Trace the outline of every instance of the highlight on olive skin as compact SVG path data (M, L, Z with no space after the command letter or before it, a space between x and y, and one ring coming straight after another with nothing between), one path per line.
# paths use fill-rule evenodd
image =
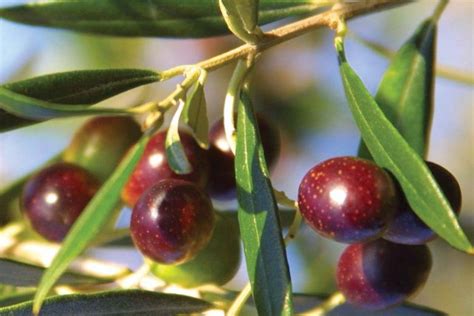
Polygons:
M323 236L340 242L351 243L367 241L380 237L386 229L396 209L397 201L395 186L389 174L372 162L367 160L353 157L337 157L325 161L315 166L307 172L300 184L298 194L298 206L303 217L312 228Z
M75 221L98 190L99 186L99 182L88 172L83 168L67 163L56 163L44 169L29 179L29 181L25 184L21 198L21 209L35 231L48 240L58 242L62 241Z
M213 208L209 198L196 184L186 181L174 179L167 179L159 182L148 189L140 198L133 209L130 227L132 239L140 252L147 257L156 262L166 264L178 264L186 262L195 257L199 251L207 245L212 235L215 219Z
M165 130L154 135L148 143L143 154L128 181L122 191L122 199L128 206L133 207L139 198L146 190L159 181L167 179L178 179L192 182L202 188L206 187L208 181L209 171L209 164L206 150L201 149L190 134L184 131L179 132L182 145L187 158L191 165L192 171L188 174L177 174L172 170L167 161L165 143L166 135L167 131Z
M337 267L336 275L338 287L349 303L365 309L374 310L380 310L400 304L421 289L428 278L432 264L432 259L430 251L426 245L403 245L390 242L383 239L379 239L367 243L353 244L348 246L341 255Z
M435 239L437 236L414 212L409 205L401 189L399 187L399 194L400 198L399 205L393 219L390 223L387 230L384 234L383 238L390 241L403 244L414 245L424 244ZM461 209L462 199L461 188L455 177L447 170L443 167L432 162L426 162L429 168L455 213L458 215Z

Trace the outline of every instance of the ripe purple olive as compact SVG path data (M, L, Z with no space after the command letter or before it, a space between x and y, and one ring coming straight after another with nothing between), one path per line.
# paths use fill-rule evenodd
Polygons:
M35 231L48 240L59 242L63 240L70 228L97 191L99 187L98 181L88 172L83 168L67 163L58 163L48 167L32 177L25 185L21 198L22 209Z
M210 169L208 189L210 196L216 199L225 200L235 198L235 191L236 185L235 181L234 156L230 148L226 138L224 127L222 118L211 127L209 138L210 140L209 158L212 168ZM278 129L261 115L257 115L257 119L262 143L264 150L266 161L270 169L277 161L281 147L279 133Z
M103 183L111 175L129 148L140 138L141 134L140 126L130 117L98 117L90 120L83 125L75 134L70 144L65 150L63 157L64 161L72 163L82 167L88 171Z
M298 191L298 205L302 215L310 226L323 236L341 242L352 243L365 241L379 237L385 230L395 210L397 203L395 186L388 173L370 161L353 157L340 157L327 160L309 170L302 180Z
M185 132L180 131L181 142L184 148L185 153L192 167L192 172L188 174L175 174L167 162L165 144L166 135L167 131L161 131L152 137L146 147L143 155L139 161L122 192L122 200L128 205L133 207L138 199L146 190L159 181L166 179L179 179L189 181L195 183L202 188L206 187L209 174L209 163L207 157L207 152L200 148L191 135Z
M384 309L401 303L422 287L427 280L432 264L431 254L427 246L423 245L409 246L394 243L381 239L362 244L349 245L344 251L339 260L336 274L338 287L349 303L365 309L375 310Z
M167 179L159 182L150 188L140 197L132 211L131 226L131 236L137 248L147 257L158 263L167 264L177 264L186 262L195 257L200 250L206 246L209 241L213 231L215 219L212 205L206 193L194 184L183 180Z
M394 217L383 237L385 239L397 243L412 245L417 245L424 244L438 237L414 212L409 205L400 188L400 202ZM454 211L459 214L461 207L461 190L459 184L454 176L446 169L432 162L427 162L428 166Z

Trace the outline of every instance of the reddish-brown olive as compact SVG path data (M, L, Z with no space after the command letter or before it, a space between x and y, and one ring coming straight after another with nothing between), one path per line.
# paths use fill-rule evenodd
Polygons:
M167 161L165 143L166 135L167 131L161 131L152 137L146 147L143 155L139 161L122 192L122 200L128 205L133 207L138 199L146 190L159 181L166 179L179 179L189 181L195 183L202 188L206 187L209 173L209 164L207 156L207 152L200 148L191 135L185 132L180 131L181 142L184 148L185 153L192 167L192 172L188 174L177 174L172 170Z
M375 310L384 309L401 303L423 286L427 279L432 265L431 253L426 245L403 245L390 242L383 239L379 239L363 244L354 244L347 247L339 259L336 275L338 287L349 303L366 309Z
M209 241L213 231L215 219L212 205L207 195L193 183L181 180L167 179L159 182L147 190L140 198L133 209L130 228L133 240L138 249L147 257L158 263L169 264L183 263L193 258Z
M32 177L26 184L23 191L21 199L22 209L34 229L41 235L49 240L59 242L63 240L70 228L97 191L99 187L98 181L88 172L83 168L67 163L58 163L48 167Z
M323 162L310 169L301 182L298 194L298 205L302 215L310 226L325 237L341 242L352 243L365 241L379 237L385 230L395 210L397 203L395 185L387 172L370 161L353 157L338 157Z

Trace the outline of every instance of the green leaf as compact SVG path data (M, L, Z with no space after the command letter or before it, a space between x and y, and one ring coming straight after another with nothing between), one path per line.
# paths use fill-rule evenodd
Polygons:
M141 156L150 137L147 132L137 144L133 146L109 179L105 182L74 224L63 242L62 246L50 266L43 275L35 297L35 311L38 311L42 303L48 292L74 259L81 254L101 231L108 221L120 200L121 191Z
M3 307L12 305L31 300L33 297L36 290L31 288L14 288L16 287L1 285L0 283L0 308Z
M30 125L38 123L37 121L21 118L11 114L1 109L0 110L0 133L9 131Z
M176 111L170 123L167 133L165 143L167 160L170 167L175 173L180 174L187 174L192 171L192 167L190 163L187 158L183 145L181 144L179 132L179 126L180 118L184 108L184 102L180 100Z
M285 247L283 242L277 206L272 187L257 126L257 122L251 102L247 94L242 93L238 108L238 120L235 165L238 201L239 205L238 217L247 265L247 269L252 288L254 298L259 314L264 315L291 315L293 307L292 300L292 289Z
M160 81L160 74L151 70L133 69L105 69L101 70L85 70L64 72L45 75L11 83L4 84L2 88L33 98L53 103L72 104L84 104L91 105L128 90L150 83Z
M375 100L385 115L398 130L412 148L422 157L426 155L433 109L434 69L436 29L436 22L431 19L424 22L415 33L398 51L384 75L376 95ZM370 158L367 149L361 144L360 153L362 157Z
M26 102L30 102L34 104L45 104L35 100L38 100L50 103L60 103L64 105L79 105L76 107L67 107L74 111L78 110L85 105L92 105L108 98L139 86L158 81L160 81L160 74L150 70L132 69L107 69L105 70L91 70L73 71L46 75L2 85L2 102L13 102L13 100ZM36 117L25 117L12 110L8 110L6 104L0 107L0 132L8 131L25 126L37 123ZM6 93L10 92L9 97L3 96L4 91Z
M112 291L89 294L59 295L46 299L40 315L69 315L67 316L80 315L172 315L198 313L206 310L212 308L211 304L202 300L186 296L173 294L166 294L140 290L117 290ZM31 309L34 301L31 301L0 309L0 315L31 315Z
M60 104L43 101L19 94L7 89L0 87L0 108L16 116L27 119L40 121L55 118L69 117L89 115L130 115L134 113L128 109L105 108L92 108L88 105L76 105L72 106L67 104Z
M209 147L209 124L207 112L207 105L204 92L204 83L207 73L203 71L204 76L200 76L199 80L193 87L188 98L186 100L182 114L184 123L188 125L191 129L194 137L201 148L208 149Z
M184 1L168 0L100 0L78 0L74 1L51 0L47 1L33 1L29 4L0 8L0 17L17 22L35 25L67 29L76 31L121 36L146 36L196 38L227 34L229 31L219 9L218 0L188 0ZM265 24L289 17L308 13L321 6L313 0L294 0L290 1L270 0L260 0L259 22Z
M219 5L223 16L230 30L238 37L242 40L249 43L256 44L261 36L263 35L262 31L258 27L258 14L259 0L242 0L238 1L230 0L220 0Z
M354 119L370 152L378 165L391 171L400 183L410 205L417 215L431 228L454 247L467 252L474 252L472 246L458 223L456 216L425 163L417 153L404 139L384 114L366 88L361 80L347 62L344 53L344 47L342 41L336 41L336 47L338 54L340 71L346 94Z
M25 287L28 286L36 286L40 280L41 276L45 269L44 268L4 258L0 258L0 284L6 284ZM77 284L98 283L98 279L81 275L72 273L65 273L58 281L59 284Z

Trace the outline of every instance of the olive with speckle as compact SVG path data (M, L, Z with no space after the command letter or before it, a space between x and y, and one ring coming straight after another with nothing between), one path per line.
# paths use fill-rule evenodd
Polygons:
M155 134L148 143L143 154L122 191L122 199L128 206L133 207L138 199L146 190L159 181L166 179L177 179L189 181L195 183L202 188L206 188L209 174L209 165L207 152L199 147L199 146L190 134L184 131L179 132L181 141L186 155L192 167L192 171L187 174L177 174L172 170L167 161L166 154L165 142L167 130Z
M429 275L432 264L431 254L427 245L405 245L393 243L382 239L378 239L367 243L349 245L344 251L339 259L336 274L338 288L349 303L365 309L374 310L379 310L400 304L419 290L425 283Z
M417 245L424 244L435 239L437 236L416 214L411 208L401 190L399 188L400 202L394 217L390 223L387 230L384 234L383 238L392 242L411 245ZM462 201L461 189L455 177L447 170L441 166L432 162L426 162L429 168L449 202L454 212L459 215L461 207L461 199Z
M33 229L45 238L51 241L58 242L63 240L70 228L97 191L99 187L98 180L87 171L79 166L67 163L56 163L44 169L34 176L25 184L21 198L21 205L23 212L30 222Z
M234 156L227 141L224 128L223 119L219 119L211 128L209 136L210 141L209 158L211 167L209 176L208 191L212 198L219 200L228 200L236 197L236 188L234 162ZM272 123L261 115L257 115L257 121L259 126L259 130L266 161L269 168L272 168L277 161L281 147L279 131Z
M133 241L142 254L155 262L165 264L180 264L191 260L202 249L207 245L213 232L215 219L212 205L207 194L193 183L187 181L172 179L167 179L159 182L148 189L140 198L133 209L130 228Z
M393 181L388 173L370 161L353 157L337 157L325 161L315 166L305 175L300 184L298 194L298 205L303 217L312 228L325 237L341 242L350 243L362 242L380 237L386 229L389 222L393 216L397 203L396 189Z

